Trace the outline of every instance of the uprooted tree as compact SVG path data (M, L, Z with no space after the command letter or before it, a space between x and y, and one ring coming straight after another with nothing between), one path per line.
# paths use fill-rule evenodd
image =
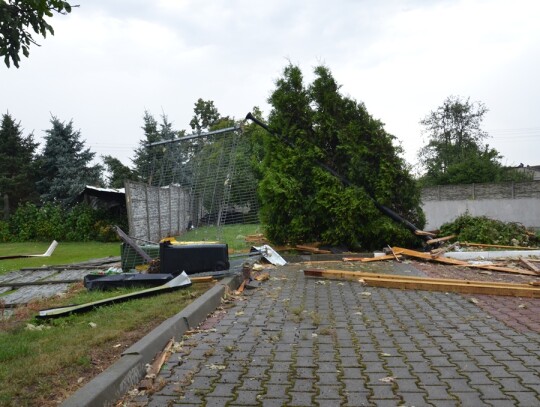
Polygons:
M415 243L415 236L400 224L393 221L378 210L374 201L391 208L406 219L422 228L425 220L420 205L420 193L404 161L400 156L401 148L393 144L395 138L386 132L382 122L373 118L363 104L341 94L340 89L328 68L321 66L314 68L315 80L306 87L300 68L288 64L269 99L272 108L269 119L269 126L273 133L281 135L284 143L271 136L267 136L259 192L262 207L261 216L269 238L276 243L320 241L328 244L370 249L392 244L410 245ZM351 182L356 187L345 187L340 180L319 166L319 161Z

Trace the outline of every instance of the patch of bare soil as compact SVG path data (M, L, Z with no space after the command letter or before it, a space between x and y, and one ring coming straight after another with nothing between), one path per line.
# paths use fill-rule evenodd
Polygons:
M477 299L477 305L486 313L520 332L524 332L531 331L540 333L540 299L489 295L475 295L461 294L470 299ZM457 266L415 261L410 263L419 270L434 278L446 278L492 282L501 282L527 284L530 282L540 282L540 277L514 274L492 271L486 271Z

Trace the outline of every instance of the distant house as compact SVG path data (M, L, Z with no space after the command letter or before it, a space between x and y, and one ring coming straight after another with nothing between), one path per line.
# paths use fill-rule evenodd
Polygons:
M540 180L540 165L530 166L529 165L525 166L524 164L521 164L515 168L517 171L522 172L531 176L534 181Z

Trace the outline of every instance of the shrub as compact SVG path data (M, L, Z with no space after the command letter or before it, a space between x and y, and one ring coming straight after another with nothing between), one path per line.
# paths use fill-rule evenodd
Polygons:
M125 217L120 215L112 215L102 210L96 210L83 203L77 204L70 207L65 207L56 203L47 203L40 207L32 203L28 203L19 206L8 222L0 222L0 242L38 240L45 241L53 239L67 241L88 241L92 240L109 241L118 241L117 236L113 226L117 224L124 229L127 223Z
M529 231L521 224L513 222L504 222L497 220L491 219L485 216L472 216L467 212L451 222L442 225L440 234L444 236L453 234L457 236L457 240L464 242L470 242L487 244L528 246L538 244L539 240L536 234Z

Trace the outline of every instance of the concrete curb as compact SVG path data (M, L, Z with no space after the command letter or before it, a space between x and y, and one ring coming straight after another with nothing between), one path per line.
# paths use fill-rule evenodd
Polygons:
M169 340L174 337L180 337L189 329L198 325L221 304L221 300L228 290L234 290L240 285L242 278L239 273L225 278L194 301L180 312L165 321L152 331L125 351L120 360L115 363L76 392L60 405L64 407L103 406L111 406L131 388L144 378L147 363L151 362L158 353L163 350Z

